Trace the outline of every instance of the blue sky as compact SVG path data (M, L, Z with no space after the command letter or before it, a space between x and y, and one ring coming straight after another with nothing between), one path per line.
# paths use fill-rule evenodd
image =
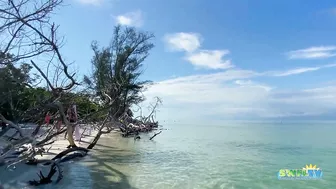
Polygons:
M336 81L335 77L336 65L335 59L336 55L336 3L330 0L320 1L286 0L280 1L257 0L253 1L243 0L230 1L222 0L207 1L203 0L173 0L167 1L145 0L70 0L68 5L60 9L53 18L60 26L60 33L66 36L66 42L62 51L68 61L75 61L74 68L83 73L88 73L91 69L90 61L93 53L90 48L91 41L96 40L102 45L107 45L112 37L113 28L117 23L136 27L140 30L150 31L155 34L155 46L145 64L144 78L158 83L144 93L150 101L154 96L161 96L164 102L158 117L164 120L191 120L196 121L207 120L264 118L302 118L311 117L324 119L331 118L336 111Z

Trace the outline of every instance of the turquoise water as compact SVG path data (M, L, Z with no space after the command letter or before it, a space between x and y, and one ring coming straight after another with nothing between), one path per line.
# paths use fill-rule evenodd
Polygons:
M220 125L167 125L165 130L152 141L148 140L149 136L144 135L140 141L113 136L109 138L103 138L95 151L95 155L87 158L79 163L71 163L65 166L64 174L72 176L64 178L58 186L52 186L52 188L81 188L160 189L218 189L222 188L233 189L315 189L334 188L336 184L336 150L335 123L320 122L310 123L246 123L224 123ZM300 169L307 164L315 164L323 170L325 177L321 180L299 181L278 181L277 176L277 170L284 168Z

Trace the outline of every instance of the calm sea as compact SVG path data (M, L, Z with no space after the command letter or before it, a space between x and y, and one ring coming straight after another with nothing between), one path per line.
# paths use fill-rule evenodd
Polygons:
M91 155L79 163L69 163L63 166L65 178L57 185L44 188L80 189L91 188L97 189L102 188L136 189L266 189L320 189L335 188L336 184L336 127L334 122L294 123L267 123L237 122L235 123L224 123L220 125L165 125L166 129L151 142L148 135L143 135L140 141L113 136L101 140L95 151L95 155ZM277 176L278 170L284 168L300 169L307 164L315 164L323 170L324 176L322 180L300 181L296 180L288 181L278 181ZM0 171L0 178L3 183L6 176ZM27 175L36 175L31 170L30 173L19 179L27 179Z

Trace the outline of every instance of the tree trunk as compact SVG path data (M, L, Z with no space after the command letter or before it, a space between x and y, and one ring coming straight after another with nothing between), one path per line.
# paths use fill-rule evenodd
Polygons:
M37 135L41 127L41 124L38 124L35 129L32 133L31 137L32 136L33 137Z
M96 144L100 138L102 134L102 132L103 131L99 130L93 141L91 143L87 148L88 149L92 149Z

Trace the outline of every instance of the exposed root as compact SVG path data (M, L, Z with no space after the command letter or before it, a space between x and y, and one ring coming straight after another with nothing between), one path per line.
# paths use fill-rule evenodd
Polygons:
M71 148L63 151L50 160L39 160L35 159L27 161L26 164L31 165L36 165L39 163L45 162L44 165L50 165L51 163L51 167L47 177L44 176L41 171L38 175L40 179L39 181L35 180L29 181L27 182L31 185L36 186L52 183L52 178L57 171L57 169L59 173L55 183L58 183L63 177L62 171L59 164L68 161L77 157L83 157L87 154L88 150L88 149L79 147L75 148ZM80 151L75 153L68 155L68 154L76 151Z

